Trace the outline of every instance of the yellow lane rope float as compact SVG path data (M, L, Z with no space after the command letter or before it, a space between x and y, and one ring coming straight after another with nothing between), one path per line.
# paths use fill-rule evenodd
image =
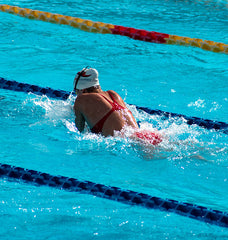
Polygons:
M149 31L127 27L110 24L99 22L95 22L75 17L67 16L59 14L29 9L27 8L21 8L16 6L12 6L4 4L0 4L0 11L5 12L24 17L31 19L35 19L53 23L67 25L86 31L95 33L112 34L127 36L134 39L139 40L150 42L158 43L173 44L177 45L198 47L206 50L216 52L220 52L228 54L228 44L194 38L184 37L151 31Z

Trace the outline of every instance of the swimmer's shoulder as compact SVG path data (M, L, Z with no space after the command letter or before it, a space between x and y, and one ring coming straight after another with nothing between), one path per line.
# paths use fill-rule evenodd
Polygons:
M113 90L109 90L105 92L107 92L107 93L112 95L115 99L122 100L121 96L116 92Z

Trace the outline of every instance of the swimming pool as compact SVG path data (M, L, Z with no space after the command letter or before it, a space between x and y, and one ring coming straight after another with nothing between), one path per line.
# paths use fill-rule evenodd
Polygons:
M99 137L89 133L79 134L74 127L74 116L72 110L73 97L66 101L57 100L43 96L14 92L0 89L1 141L0 162L57 175L62 175L118 187L161 197L192 203L227 212L227 135L221 132L188 125L178 119L166 119L136 110L134 106L145 106L156 109L227 122L228 116L227 89L227 55L210 52L195 48L148 43L134 40L123 36L96 34L81 31L70 27L29 20L1 12L1 54L0 61L1 77L46 87L71 91L75 73L88 64L98 69L103 89L114 89L124 98L137 118L145 128L157 128L169 137L170 143L163 146L163 150L157 150L152 158L147 158L148 154L133 147L128 140ZM170 213L130 206L86 195L66 192L45 187L36 187L1 179L1 220L0 235L2 239L29 237L33 239L91 239L95 238L110 239L225 239L228 234L227 229L207 224ZM228 43L228 37L225 27L227 23L226 17L228 9L223 1L160 1L91 1L87 3L83 1L38 1L0 1L0 3L14 5L109 23L184 36L196 37L224 43ZM191 141L190 145L177 146L173 143L182 140ZM196 160L194 155L201 155L212 162Z

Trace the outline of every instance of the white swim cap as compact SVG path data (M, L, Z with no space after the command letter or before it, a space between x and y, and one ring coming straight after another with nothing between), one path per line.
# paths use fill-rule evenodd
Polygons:
M75 78L74 83L74 89L80 89L78 90L89 88L94 86L98 86L99 85L98 72L96 69L92 68L86 69L88 68L84 68L79 72L78 72Z

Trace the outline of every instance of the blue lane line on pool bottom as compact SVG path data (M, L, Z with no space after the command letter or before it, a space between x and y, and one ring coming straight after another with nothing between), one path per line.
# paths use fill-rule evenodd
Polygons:
M209 209L205 207L177 201L169 199L164 199L157 197L151 196L147 194L136 192L129 190L125 190L117 187L107 186L102 184L98 184L90 181L81 181L77 179L61 176L56 176L45 173L39 172L34 170L30 170L5 164L0 164L0 177L18 181L18 180L38 186L45 186L52 187L73 192L78 192L93 195L98 197L120 202L126 204L131 205L135 205L143 207L150 209L158 209L158 210L171 212L187 217L208 223L223 227L228 227L228 213L216 210Z
M45 88L34 85L24 83L20 83L15 81L5 79L0 77L0 88L10 90L22 92L31 92L38 95L45 95L49 97L58 99L62 100L66 100L69 96L71 93L67 91L61 90L56 90L47 87ZM160 110L153 110L149 108L136 106L137 110L142 110L148 113L148 114L155 115L163 116L168 118L170 117L174 118L176 117L185 119L187 124L191 125L195 124L201 127L208 129L213 129L218 130L226 134L228 134L228 124L224 122L214 121L212 120L195 117L190 117L180 114L162 111Z

